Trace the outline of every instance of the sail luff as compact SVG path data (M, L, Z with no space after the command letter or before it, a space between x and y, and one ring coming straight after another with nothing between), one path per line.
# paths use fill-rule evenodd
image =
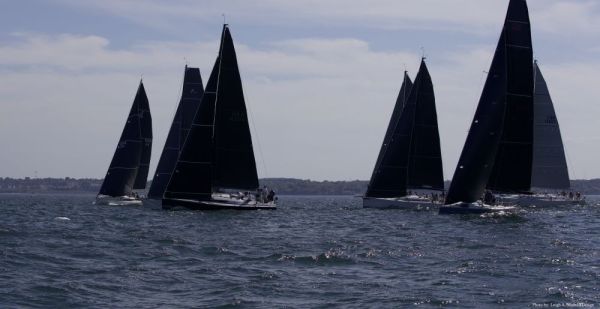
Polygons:
M535 121L534 134L533 164L531 180L533 188L545 189L570 190L570 183L567 163L559 123L555 112L554 105L547 84L536 61L534 64L535 85L534 96L534 117Z
M181 97L158 164L148 194L148 198L161 199L163 195L169 180L177 162L178 157L191 126L196 112L197 111L204 92L201 75L199 69L185 66L184 77Z

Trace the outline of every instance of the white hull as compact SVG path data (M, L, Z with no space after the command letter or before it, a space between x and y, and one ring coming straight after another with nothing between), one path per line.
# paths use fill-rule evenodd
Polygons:
M481 203L458 203L450 205L445 205L439 208L439 214L475 214L498 213L510 213L515 211L517 207L511 206L493 206Z
M516 204L521 207L550 207L557 206L580 205L585 205L586 203L585 199L572 199L567 196L563 196L552 194L536 194L532 195L497 195L498 200L504 203Z
M98 205L121 206L140 206L144 203L141 202L143 201L138 198L127 196L115 197L102 195L98 195L95 200L94 204Z
M262 209L267 210L273 210L277 208L276 201L266 202L258 201L251 195L226 194L222 193L216 193L212 195L211 200L197 200L175 199L162 199L162 208L171 210L180 209L205 210L222 210L226 209L237 210L258 210Z
M422 210L426 210L436 208L440 205L435 203L430 199L416 196L406 196L408 197L394 198L375 198L363 197L363 208L384 209L401 209Z

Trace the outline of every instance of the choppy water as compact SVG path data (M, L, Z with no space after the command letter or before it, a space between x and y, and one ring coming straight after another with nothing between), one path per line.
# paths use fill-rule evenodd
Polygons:
M362 210L359 199L348 197L281 197L280 210L249 212L170 212L140 207L92 206L93 196L27 195L0 195L0 307L119 307L128 308L151 307L322 307L402 307L419 305L426 307L543 307L576 305L585 307L600 304L600 206L575 206L562 209L532 210L510 217L476 217L440 216L432 212Z

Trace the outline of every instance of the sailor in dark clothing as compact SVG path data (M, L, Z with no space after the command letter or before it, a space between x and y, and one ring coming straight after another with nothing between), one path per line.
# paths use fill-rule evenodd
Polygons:
M267 202L271 202L274 201L275 195L275 194L274 190L270 189L269 190L267 196Z
M487 190L485 193L484 198L484 204L491 205L495 204L495 198L491 191Z

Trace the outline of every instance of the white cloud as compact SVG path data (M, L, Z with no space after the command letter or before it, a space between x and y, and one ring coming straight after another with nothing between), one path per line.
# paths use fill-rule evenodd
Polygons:
M293 1L263 0L246 1L242 0L205 0L201 1L189 0L170 1L166 0L93 0L86 1L70 0L55 0L71 5L103 10L109 13L149 27L176 30L177 21L184 19L215 23L221 21L221 14L225 13L234 24L243 23L286 26L295 25L314 25L379 29L420 29L442 31L458 31L472 33L494 33L504 17L508 1L504 0L422 0L418 1L404 0L363 0L359 1L335 0L297 0ZM586 34L600 34L600 3L592 0L529 0L530 11L536 30L567 36L571 33Z
M206 80L217 52L217 42L147 42L135 44L129 48L113 49L108 39L96 36L54 35L19 34L19 42L0 46L0 142L11 147L0 153L4 176L27 176L38 170L40 176L102 177L110 159L137 86L139 75L144 73L154 121L155 142L152 169L158 159L178 98L183 66L183 57L187 56L191 65L199 65ZM269 173L264 173L260 157L258 164L262 176L281 176L320 179L365 179L369 177L400 85L405 63L414 77L420 56L403 50L385 52L373 50L367 42L350 38L330 39L308 38L270 42L260 46L236 45L246 96L258 134ZM434 81L447 179L451 177L479 96L494 47L493 43L487 46L457 46L427 60ZM572 162L576 164L575 177L600 176L589 141L596 138L593 115L597 115L595 77L600 68L598 61L541 64L554 96ZM588 166L585 176L577 172Z

